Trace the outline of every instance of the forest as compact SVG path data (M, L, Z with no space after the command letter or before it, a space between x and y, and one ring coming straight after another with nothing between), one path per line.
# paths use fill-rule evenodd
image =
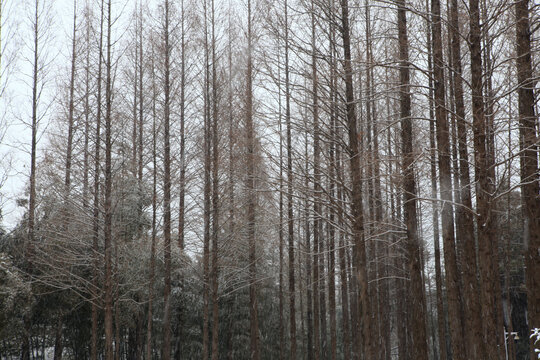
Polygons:
M163 360L178 359L511 360L540 359L540 132L537 84L540 74L540 3L527 0L125 0L0 0L0 359Z

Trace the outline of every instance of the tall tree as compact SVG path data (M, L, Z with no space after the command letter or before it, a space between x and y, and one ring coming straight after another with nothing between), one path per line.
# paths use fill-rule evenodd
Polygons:
M68 115L68 129L66 149L64 188L64 208L63 231L66 237L69 237L69 226L71 221L70 210L70 198L73 154L74 120L74 100L77 52L77 10L76 1L74 1L73 6L72 50L71 57L70 77L69 86ZM58 320L55 337L54 356L54 360L62 360L63 346L62 336L63 328L63 310L58 316Z
M256 199L255 176L255 132L253 122L253 63L252 54L253 50L252 7L252 1L248 0L247 5L247 52L245 121L246 141L247 171L246 175L247 179L246 183L248 201L247 208L247 236L249 252L249 283L250 329L250 357L254 360L260 360L258 310L257 287L257 277L256 236L255 225L256 217Z
M102 99L103 45L103 30L105 10L105 1L102 0L100 8L100 22L98 58L97 91L97 105L95 127L94 162L93 197L92 240L93 266L92 273L93 296L92 307L92 324L91 347L91 360L97 360L98 356L98 324L99 318L98 309L101 304L101 290L99 287L99 266L100 258L99 249L100 227L100 193L101 145Z
M471 87L472 103L475 170L478 254L480 275L480 293L482 305L483 331L483 339L486 349L486 358L491 359L498 358L497 340L495 334L499 331L496 327L496 315L494 285L495 281L499 281L492 266L491 258L493 254L495 233L493 227L494 225L491 206L491 196L494 185L493 180L489 175L489 156L487 152L487 129L483 88L481 40L480 12L478 0L469 0L470 15L469 20L470 33L469 42L471 65Z
M157 124L157 112L156 108L157 96L157 88L155 70L154 56L153 55L151 60L152 94L152 179L152 209L151 232L151 242L150 263L148 287L147 335L146 348L146 359L152 359L153 349L152 330L153 332L153 308L154 292L156 247L157 237L157 178L158 174L157 163L157 133L158 129ZM152 46L151 53L154 54L154 46Z
M105 182L104 229L104 254L105 268L104 291L105 301L104 305L105 309L105 360L112 360L114 355L113 350L113 294L112 247L112 211L113 213L112 204L112 58L112 13L111 8L112 0L108 0L106 14L106 25L107 37L105 67L106 76L105 87L105 170L104 174Z
M482 323L480 299L478 295L479 287L477 280L477 263L476 248L474 236L474 226L473 213L468 209L472 209L471 182L469 168L469 160L465 110L462 72L461 41L458 0L451 0L450 5L450 23L449 30L451 42L451 69L452 83L451 92L455 109L458 138L458 143L460 186L460 198L461 204L456 209L456 231L459 243L463 246L462 270L464 287L464 313L468 353L470 357L481 358L485 355L484 342L482 338Z
M404 219L407 234L406 245L408 256L408 267L410 279L410 312L412 329L411 334L412 343L410 347L413 358L420 360L427 360L428 356L425 314L425 295L422 274L422 247L417 228L418 224L415 175L414 170L414 159L411 105L410 78L409 47L408 41L406 11L406 4L404 0L398 0L397 5L397 17L399 52L400 102L400 120L401 124L402 168Z
M441 214L447 289L449 322L453 356L457 359L466 359L466 354L464 344L461 340L463 329L463 319L460 306L462 302L457 262L454 227L454 220L452 203L451 154L447 111L445 97L446 97L442 41L441 8L439 0L431 0L432 26L433 70L434 98L437 143L440 184L440 189L442 204Z
M362 193L362 180L360 162L360 148L359 141L362 137L358 135L352 72L351 55L351 44L349 22L349 9L348 0L341 0L341 27L344 55L343 65L344 71L346 111L348 138L348 151L350 159L350 173L352 184L352 219L353 241L353 271L357 289L359 293L357 305L358 309L357 313L360 338L355 340L361 343L365 359L374 359L371 332L370 300L368 296L368 287L367 268L366 249L364 233L364 223Z
M297 346L296 341L295 286L295 268L294 245L293 195L292 141L291 136L291 108L290 103L291 99L290 88L289 55L289 36L288 13L288 1L284 0L284 25L285 65L285 107L287 159L287 213L288 235L288 257L289 279L289 315L290 345L290 359L296 358L296 354Z
M540 328L540 199L538 195L540 191L540 177L538 171L538 139L537 135L538 119L535 110L535 101L531 46L531 35L529 15L529 0L520 0L515 2L517 58L516 63L517 70L520 137L520 168L524 223L525 227L524 232L526 277L528 309L527 310L529 328ZM537 356L534 352L534 338L531 338L530 357Z
M219 178L218 172L219 166L218 113L218 100L217 67L215 21L215 1L211 0L211 45L212 67L212 78L211 82L212 90L212 123L211 127L212 157L211 161L212 169L212 266L211 274L212 278L212 360L218 360L219 352L219 333L219 322L218 271L218 248L219 218L220 214L219 209Z
M169 36L170 4L168 0L164 0L164 27L163 31L164 51L164 113L163 126L164 130L163 145L164 154L163 161L164 170L163 187L163 202L164 246L164 260L165 266L164 281L165 285L164 290L164 299L163 330L164 336L162 354L162 358L166 360L170 359L171 349L170 303L171 289L171 166L170 143L170 103L171 99L170 68L170 59L171 49Z

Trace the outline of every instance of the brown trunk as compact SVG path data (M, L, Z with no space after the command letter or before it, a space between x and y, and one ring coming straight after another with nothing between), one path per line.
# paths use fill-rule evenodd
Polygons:
M218 242L219 220L219 189L218 166L219 153L218 132L217 76L216 69L216 57L215 18L214 0L211 0L211 15L212 67L212 126L211 130L212 134L212 224L212 267L211 271L212 279L212 360L218 360L219 356L218 347L219 333L218 335L219 325L218 280Z
M27 262L27 271L31 275L32 267L32 261L34 250L34 241L36 190L36 160L37 138L38 114L38 108L39 96L38 92L39 86L39 42L40 36L39 32L40 28L39 1L35 1L34 17L32 25L33 27L33 43L32 82L32 104L31 127L31 148L30 171L29 201L28 204L28 234L25 257ZM23 315L23 323L24 327L23 331L21 349L21 360L30 360L31 348L31 332L32 324L30 310Z
M527 295L527 304L528 324L530 329L540 328L540 201L538 196L540 189L538 170L538 140L536 134L538 123L537 115L535 113L535 101L531 54L531 35L529 21L529 0L520 0L515 2L516 22L517 58L516 62L518 82L520 137L520 168L524 223L525 225L524 233ZM530 357L534 358L534 339L530 341Z
M112 360L114 356L113 349L113 294L112 253L112 165L112 87L111 36L112 19L111 6L112 0L108 0L107 5L107 51L105 64L106 70L106 79L105 100L106 104L105 123L105 190L104 223L105 280L104 291L105 295L105 360Z
M284 255L284 233L283 229L284 223L284 199L283 162L283 144L282 121L281 76L280 72L281 66L278 59L278 90L279 94L278 98L279 130L279 173L280 171L279 180L279 228L278 232L279 236L279 287L278 293L279 299L279 332L280 342L279 346L280 350L280 360L284 359L286 346L285 339L284 310L283 279L283 271L284 263L283 259ZM279 52L279 44L278 46L278 54ZM309 252L309 248L307 248L307 252Z
M335 262L335 230L334 226L335 222L335 210L333 206L328 206L327 209L330 222L327 222L328 236L328 283L329 305L330 333L330 359L335 360L337 357L337 330L336 307ZM335 167L334 143L331 143L329 149L330 168L329 173L329 193L332 199L333 199L335 195L334 176L333 172ZM331 137L333 137L333 130L331 130Z
M312 266L313 259L312 258L311 236L310 219L310 201L306 195L305 204L305 241L306 255L305 259L306 263L306 269L307 289L306 293L307 311L307 359L310 360L314 358L314 341L315 337L318 333L314 333L315 327L313 313L313 289ZM305 169L307 175L309 172L309 160L306 152L306 157ZM305 189L309 190L309 180L307 176L305 178ZM319 356L317 352L315 352L315 356Z
M460 305L462 301L457 263L452 202L451 153L449 137L449 129L445 98L445 89L444 64L442 44L442 36L440 0L431 0L432 24L433 66L434 99L436 126L437 150L440 181L440 192L442 203L441 215L444 250L444 261L446 273L447 297L450 332L453 358L457 360L464 360L466 356L463 338L463 320Z
M156 109L156 103L157 99L154 57L154 50L152 46L151 70L152 78L152 123L152 162L153 166L152 171L152 217L151 240L150 269L148 288L149 293L148 298L147 336L146 345L146 359L151 360L153 352L152 334L153 322L153 305L154 293L155 269L156 246L157 224L157 155L157 126L156 122L157 118Z
M480 278L480 295L482 303L482 318L484 322L484 336L483 341L486 346L486 359L497 359L498 355L496 334L501 330L496 327L494 281L494 273L491 265L492 243L494 241L493 222L491 207L491 193L492 187L491 183L494 179L489 178L489 156L487 152L487 131L483 92L482 71L481 36L479 4L477 0L470 0L469 4L470 12L470 33L471 79L473 127L475 158L475 173L477 201L477 234L478 242Z
M165 72L164 77L164 142L163 146L164 154L163 163L164 167L163 192L164 256L165 269L164 280L165 284L164 289L164 303L163 326L163 332L164 336L162 352L162 358L166 360L170 359L171 347L170 305L171 285L171 187L171 166L170 143L170 53L171 51L169 41L169 1L165 0L164 7L165 12L164 37L164 68Z
M330 326L330 359L335 360L337 357L337 329L336 306L336 290L335 275L336 271L335 246L336 229L335 231L336 211L334 204L327 207L330 220L327 224L329 231L329 304ZM335 104L333 101L335 89L335 65L333 44L335 44L335 33L334 16L330 21L329 41L331 45L330 52L330 97L332 104L330 107L330 121L329 168L329 193L331 200L335 199L336 187L337 182L335 178L336 164L336 116L337 116ZM312 60L314 85L314 96L317 89L315 81L317 78L317 71L315 39L315 14L314 1L312 1ZM330 3L330 11L335 11L335 6L332 0Z
M101 166L100 161L101 137L102 97L102 80L103 36L104 10L104 0L101 0L101 6L99 44L97 86L97 107L95 136L94 161L94 183L93 216L92 249L93 255L92 284L92 295L93 299L92 304L92 318L91 351L91 360L97 360L98 356L98 309L101 305L101 289L99 289L99 264L100 260L99 249L99 236L100 194L100 170Z
M320 274L319 276L319 240L318 242L319 232L318 223L316 215L315 205L316 201L314 201L314 205L313 238L313 252L312 250L313 258L313 279L312 277L313 290L312 294L313 298L313 316L314 330L313 334L314 338L314 359L319 360L321 356L320 319L319 315L320 313L319 283Z
M294 230L293 209L293 182L292 153L291 124L290 98L289 67L288 8L288 1L284 0L285 36L284 40L285 44L285 85L286 115L287 159L287 212L288 234L288 257L289 279L289 316L290 346L290 358L295 360L297 347L296 341L295 286Z
M454 98L458 137L458 147L461 191L460 198L462 206L456 207L456 220L457 232L461 238L457 240L463 247L462 263L463 283L467 284L464 288L464 309L465 327L467 335L467 350L469 357L480 359L485 358L485 345L482 339L482 323L479 287L477 280L477 261L474 231L473 214L467 209L472 209L471 188L467 142L467 132L465 118L465 112L461 63L461 38L458 13L458 0L450 0L450 22L449 31L451 35L451 46L453 86L451 90Z
M336 33L334 23L336 17L333 17L330 25L330 43L331 41L330 58L331 73L330 82L330 98L332 105L330 109L331 125L330 123L331 141L331 149L335 152L330 170L331 171L330 180L336 189L337 197L339 204L337 207L337 216L341 229L345 225L344 211L344 207L343 174L343 166L340 145L337 140L342 136L337 127L339 113L337 103L338 99L337 88L336 37ZM351 355L351 345L349 299L348 274L346 257L345 236L344 232L340 230L338 233L339 240L338 247L339 270L342 316L343 348L343 354L344 360L349 360ZM335 5L333 1L331 3L331 10L335 12Z
M411 109L410 78L406 13L405 0L398 0L398 33L400 69L400 106L402 153L402 169L404 197L403 203L404 209L404 220L407 230L407 241L406 248L409 256L408 265L410 280L410 295L411 341L410 348L412 352L411 357L418 360L427 360L428 354L425 315L425 295L422 277L422 262L421 257L422 251L417 226L417 215L416 184L414 170L414 160Z
M446 360L447 355L446 348L446 326L444 313L443 300L442 284L441 265L439 240L440 236L439 229L439 208L437 202L437 182L436 161L435 124L433 106L433 92L432 87L433 81L431 76L430 79L430 144L431 154L430 164L431 186L431 195L433 199L432 208L433 235L434 247L435 276L436 290L437 328L439 344L438 355L440 360ZM428 39L429 68L432 69L431 60L431 39Z
M55 330L55 338L54 351L54 355L53 359L56 360L60 360L62 359L63 347L63 341L62 337L63 327L63 319L62 315L59 315L58 321Z
M204 81L204 116L204 191L204 213L203 258L203 340L202 359L207 360L209 356L209 326L210 268L210 242L211 192L211 156L210 145L211 147L210 114L209 63L208 32L207 5L207 1L204 0L203 4L204 18L204 31L205 35L204 44L204 56L205 60Z
M251 0L248 0L247 52L246 87L246 130L247 180L248 203L247 208L247 229L249 253L249 276L250 310L250 356L252 360L260 360L258 313L257 288L256 281L257 277L256 256L256 240L255 236L256 204L255 173L255 133L253 123L253 89L252 36L252 15Z
M180 47L181 53L180 86L180 175L179 182L180 186L179 199L179 213L178 236L178 245L183 255L184 248L185 226L185 178L186 170L185 147L185 88L186 84L185 65L185 50L186 46L185 35L185 17L184 0L181 0L181 41Z
M66 152L65 167L64 192L64 209L63 230L65 238L69 238L69 226L70 220L69 199L71 188L71 176L73 144L74 122L74 103L76 56L76 34L77 14L76 2L74 2L73 7L72 52L70 76L69 94L68 115L68 131ZM63 320L63 314L60 312L55 337L54 356L54 360L62 360L63 344L62 338Z
M359 338L354 341L361 343L365 359L374 359L373 349L371 335L370 316L368 312L370 308L370 300L368 296L367 266L362 203L362 183L360 163L359 142L361 139L357 132L357 122L354 102L355 102L352 76L351 53L348 0L341 0L341 17L342 25L341 29L342 33L344 53L344 72L347 121L348 140L352 186L352 206L353 222L352 226L353 234L353 270L358 296L357 312L359 331Z
M495 186L496 177L495 170L495 132L494 93L492 81L493 73L493 68L491 54L491 45L492 41L489 34L489 26L483 25L481 27L482 32L484 76L485 121L486 136L487 172L491 188L489 192L492 206L490 216L493 227L491 230L492 234L499 234L499 228L498 213L494 199L496 189ZM495 338L499 360L506 356L504 349L504 333L499 329L504 328L501 298L502 292L500 280L499 265L499 239L492 237L489 243L491 255L489 258L489 265L492 280L491 284L493 296L493 311L495 318L495 322L491 327L497 331L491 334ZM481 5L481 24L488 24L488 5L486 0L482 0Z
M84 11L85 15L85 47L86 45L85 54L85 73L84 106L84 130L83 165L83 208L88 211L89 175L90 168L89 165L89 152L90 130L90 101L89 103L91 83L90 82L90 34L91 30L89 5L87 4Z

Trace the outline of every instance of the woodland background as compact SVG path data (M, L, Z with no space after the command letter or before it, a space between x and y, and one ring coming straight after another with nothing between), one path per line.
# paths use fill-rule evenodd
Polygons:
M532 359L536 356L530 330L540 327L540 220L537 93L540 7L526 0L423 0L200 0L65 0L0 0L0 118L0 201L6 222L0 234L0 358L41 359L381 359ZM14 191L13 183L25 184L22 191Z

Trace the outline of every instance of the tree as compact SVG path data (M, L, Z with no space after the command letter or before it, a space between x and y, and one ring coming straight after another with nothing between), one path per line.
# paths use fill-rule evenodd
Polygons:
M353 241L353 265L354 277L356 281L356 287L359 292L358 307L357 311L360 340L365 358L373 358L373 350L370 333L371 329L370 318L368 314L370 307L370 303L367 290L368 286L367 273L365 240L364 235L364 224L362 204L362 181L360 165L359 146L359 137L357 133L357 122L354 102L355 102L352 78L351 51L349 21L349 11L348 0L341 0L341 27L344 55L344 59L343 63L345 87L348 140L348 151L350 159L350 173L352 184Z
M400 66L399 70L400 76L400 118L401 124L402 168L404 219L407 233L406 248L409 255L408 262L408 268L410 277L411 315L412 336L411 355L416 359L428 359L425 313L425 295L422 274L421 245L417 227L416 181L414 171L414 162L412 120L411 107L409 49L407 32L406 9L405 1L401 0L397 3L399 55Z
M525 257L526 261L526 275L528 310L528 322L531 329L540 327L540 275L540 255L538 251L540 247L540 201L538 196L540 189L540 179L538 173L538 153L537 134L538 120L536 115L531 52L531 33L529 21L529 3L525 0L515 2L517 56L516 61L518 87L520 146L520 168L524 223L524 229L526 249ZM535 338L531 338L530 357L535 357L533 342Z

